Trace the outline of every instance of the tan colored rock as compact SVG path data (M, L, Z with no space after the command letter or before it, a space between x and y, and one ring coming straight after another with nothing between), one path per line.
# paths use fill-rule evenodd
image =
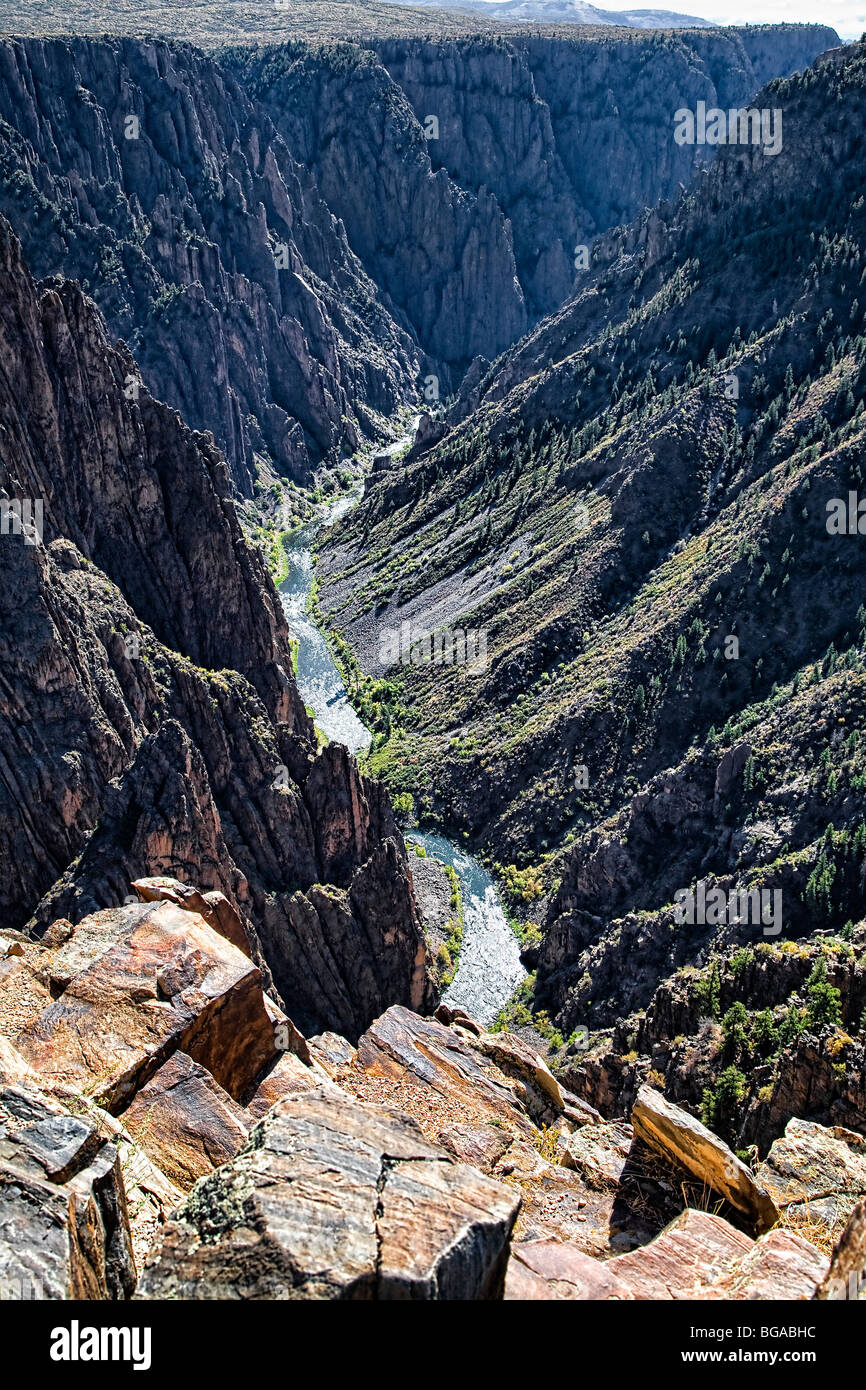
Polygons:
M455 1124L442 1134L440 1141L450 1154L459 1160L470 1164L489 1173L510 1147L511 1135L505 1128L487 1124Z
M769 1194L727 1145L698 1120L666 1099L660 1092L649 1086L641 1086L631 1117L635 1135L651 1148L671 1159L725 1198L752 1221L760 1233L769 1229L778 1221L779 1212Z
M630 1157L634 1136L630 1126L616 1123L603 1123L599 1125L588 1125L560 1141L560 1162L562 1166L578 1173L593 1187L619 1183Z
M263 1002L260 973L245 956L197 916L167 902L105 910L83 920L65 945L47 955L47 973L54 999L20 1031L14 1044L26 1061L36 1071L86 1094L113 1113L122 1108L173 1051L182 1050L207 1069L232 1097L238 1099L275 1055L274 1032Z
M311 1053L330 1075L335 1075L341 1067L354 1062L357 1057L357 1049L342 1036L332 1032L325 1032L308 1039Z
M28 955L0 958L0 1035L12 1042L23 1027L39 1015L46 1006L50 1005L52 997L48 985L39 973L39 963L50 954L46 951L35 947Z
M458 1007L453 1007L448 1010L450 1014L449 1023L475 1036L481 1037L486 1030L470 1015L464 1010ZM440 1011L437 1010L437 1018Z
M688 1208L649 1244L611 1260L607 1266L638 1300L697 1299L724 1300L803 1300L812 1298L829 1265L825 1256L797 1234L777 1228L753 1240L720 1217Z
M305 1065L298 1056L290 1052L283 1052L276 1060L270 1070L261 1077L252 1093L248 1097L244 1107L254 1120L260 1119L279 1101L289 1096L306 1092L321 1087L329 1082L328 1074L317 1064ZM343 1094L334 1087L337 1097Z
M578 1301L631 1301L634 1296L626 1285L620 1282L612 1271L610 1262L605 1263L588 1256L572 1243L543 1240L514 1242L506 1276L505 1301L573 1300Z
M674 1300L721 1297L726 1296L717 1288L752 1250L754 1242L721 1218L702 1211L686 1209L647 1245L612 1259L607 1264L611 1274L624 1284L638 1300Z
M796 1233L777 1228L760 1237L749 1252L727 1278L722 1279L716 1287L727 1298L734 1300L810 1300L829 1269L828 1258Z
M0 1035L0 1085L28 1085L39 1089L39 1080L36 1073L32 1071L18 1051L4 1038Z
M470 1044L484 1055L492 1059L503 1072L512 1077L521 1085L524 1100L531 1115L540 1120L550 1118L549 1112L562 1113L565 1108L565 1098L560 1085L540 1056L517 1035L507 1032L497 1033L483 1032Z
M563 1088L562 1094L565 1102L563 1114L572 1126L581 1127L585 1125L599 1124L606 1123L601 1113L586 1101Z
M137 1094L123 1115L124 1127L164 1174L183 1191L188 1191L197 1179L235 1156L246 1140L254 1119L218 1085L210 1073L182 1052L175 1052Z
M63 944L70 938L74 931L74 925L66 918L58 918L48 926L40 939L40 944L45 947L55 948Z
M202 892L197 888L167 876L143 877L133 881L132 885L142 902L171 901L188 911L198 913L211 927L249 957L253 954L239 914L222 892L218 890Z
M841 1127L827 1127L807 1120L792 1118L787 1125L784 1134L775 1140L755 1176L770 1193L778 1208L795 1216L800 1212L811 1221L837 1227L847 1219L858 1202L866 1197L866 1137Z
M820 1301L866 1301L866 1202L860 1202L852 1211L846 1226L834 1247L829 1269L816 1295Z
M171 1181L133 1139L120 1120L98 1107L90 1105L88 1111L97 1122L101 1133L115 1145L118 1152L129 1217L136 1268L142 1269L161 1227L172 1213L184 1200L185 1193Z
M386 1107L363 1104L349 1097L335 1105L331 1086L281 1101L253 1131L246 1149L233 1161L201 1180L165 1231L158 1251L142 1276L139 1298L254 1298L389 1300L501 1298L510 1236L520 1199L508 1188L451 1159L442 1149L427 1142L415 1122Z
M398 1081L406 1080L421 1088L430 1088L447 1099L463 1101L479 1120L502 1117L531 1138L534 1131L526 1115L520 1094L525 1088L518 1085L455 1030L430 1018L424 1019L400 1006L394 1006L377 1019L360 1039L358 1046L358 1066L368 1073Z

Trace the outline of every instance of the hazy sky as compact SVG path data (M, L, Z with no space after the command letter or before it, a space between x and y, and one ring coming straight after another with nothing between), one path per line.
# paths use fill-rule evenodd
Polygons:
M834 28L844 38L859 37L866 29L866 0L824 0L819 4L803 0L740 0L697 0L693 3L674 3L670 0L634 0L634 4L617 0L591 0L600 7L612 10L638 8L665 8L726 24L737 24L773 22L801 22L826 24Z
M599 8L612 11L620 10L657 8L700 17L722 24L756 24L770 22L794 22L821 23L833 27L843 39L859 38L866 29L866 0L821 0L820 4L811 0L694 0L694 4L686 0L589 0Z

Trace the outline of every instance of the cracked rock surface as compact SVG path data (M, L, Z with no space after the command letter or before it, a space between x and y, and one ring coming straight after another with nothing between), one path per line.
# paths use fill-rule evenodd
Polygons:
M518 1194L460 1162L425 1139L417 1123L387 1107L362 1104L348 1098L337 1107L326 1088L283 1099L251 1133L247 1145L235 1160L200 1181L167 1227L154 1259L143 1272L137 1297L148 1299L179 1298L404 1300L487 1299L501 1297L511 1231L519 1208Z

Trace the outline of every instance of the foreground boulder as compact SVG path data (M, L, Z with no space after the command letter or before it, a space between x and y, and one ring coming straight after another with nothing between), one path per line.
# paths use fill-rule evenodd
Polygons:
M609 1260L607 1268L638 1300L747 1299L810 1299L829 1268L827 1259L798 1235L785 1231L773 1231L755 1241L719 1216L688 1208L648 1245Z
M530 1240L513 1245L506 1282L505 1299L509 1301L536 1301L559 1300L592 1301L609 1300L630 1301L635 1295L611 1272L611 1264L594 1259L570 1243L547 1240Z
M260 972L242 952L207 925L204 919L167 901L99 911L81 922L64 945L46 954L44 970L50 1001L16 1036L15 1047L33 1070L90 1096L110 1112L117 1113L173 1051L182 1050L208 1070L227 1093L238 1099L276 1054L274 1027L264 1004Z
M511 1232L520 1200L510 1189L458 1162L425 1139L416 1123L392 1109L346 1100L336 1105L331 1086L282 1100L254 1129L241 1155L199 1182L165 1230L155 1257L142 1276L138 1297L150 1299L316 1299L381 1300L494 1299L502 1295Z
M642 1085L633 1109L632 1118L634 1134L651 1148L677 1163L724 1197L750 1220L759 1231L769 1230L779 1219L779 1212L771 1197L729 1147L694 1117L670 1102L658 1090Z
M0 1090L0 1300L126 1299L133 1291L136 1277L126 1200L117 1147L102 1140L91 1117L70 1114L54 1101L35 1090L9 1086Z

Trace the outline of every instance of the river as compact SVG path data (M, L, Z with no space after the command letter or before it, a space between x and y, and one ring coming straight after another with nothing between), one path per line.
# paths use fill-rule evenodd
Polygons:
M439 834L412 830L406 838L424 847L430 856L454 867L460 884L464 910L463 942L456 976L443 996L445 1002L462 1008L484 1025L490 1025L524 975L517 939L508 925L495 885L486 870L464 850ZM352 492L323 508L321 514L292 533L285 543L290 572L279 591L292 635L298 640L297 681L303 701L313 710L316 724L331 740L343 743L355 754L369 747L371 734L352 707L326 641L307 609L314 573L313 547L318 532L341 518L362 498L363 480ZM406 440L400 440L391 450L399 449Z

